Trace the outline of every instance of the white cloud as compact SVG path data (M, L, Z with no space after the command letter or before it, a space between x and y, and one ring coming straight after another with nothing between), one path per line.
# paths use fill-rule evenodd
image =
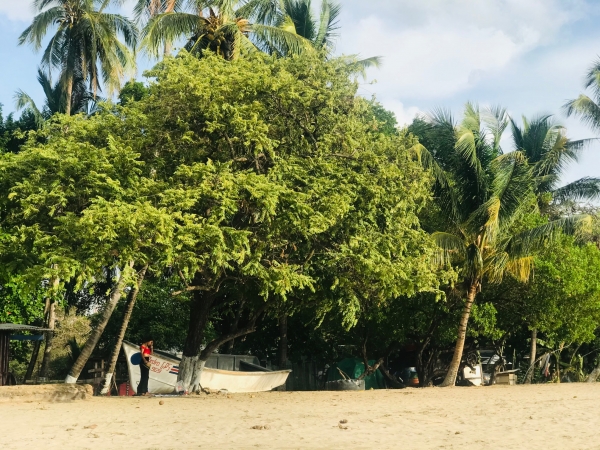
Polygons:
M384 59L382 68L371 73L378 79L377 93L396 99L443 99L475 87L490 75L504 68L530 51L553 42L564 27L586 13L581 0L506 0L491 2L476 0L401 0L395 1L375 0L368 3L349 0L344 2L341 35L338 46L339 53L359 53L363 56L381 55Z
M21 21L26 22L30 20L33 16L32 4L30 0L0 0L0 15L6 16L9 20L16 21Z
M417 115L422 115L425 113L415 106L411 106L407 107L401 102L393 100L388 100L383 102L382 101L383 106L394 113L396 117L399 126L406 126L410 124Z

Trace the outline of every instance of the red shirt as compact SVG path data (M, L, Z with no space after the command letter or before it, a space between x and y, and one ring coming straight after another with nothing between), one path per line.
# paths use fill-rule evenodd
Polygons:
M150 348L144 345L141 345L140 348L141 352L143 356L150 355L151 353L151 352Z

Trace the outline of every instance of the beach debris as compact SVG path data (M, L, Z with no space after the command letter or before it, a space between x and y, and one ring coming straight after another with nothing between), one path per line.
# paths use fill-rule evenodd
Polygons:
M162 400L160 400L159 403L159 405L164 405L164 401Z
M342 419L338 422L341 424L345 424L348 423L348 420L346 419Z
M216 390L208 388L203 388L202 387L201 392L207 395L222 395L227 396L229 392L228 391L227 389L222 389Z
M251 429L260 430L268 430L270 429L270 425L255 425L251 427Z

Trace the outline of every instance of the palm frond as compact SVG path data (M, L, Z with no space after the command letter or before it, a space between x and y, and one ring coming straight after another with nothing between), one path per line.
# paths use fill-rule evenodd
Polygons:
M552 191L554 202L561 203L567 201L578 201L587 200L592 201L600 199L600 178L584 177Z
M502 152L500 145L502 136L509 124L509 117L505 108L498 106L494 106L487 109L483 115L483 120L492 135L492 145L495 152L501 154Z
M352 73L360 75L364 79L366 79L367 70L371 68L379 68L382 63L382 57L377 56L363 59L359 59L358 55L344 55L340 57L350 69Z
M242 17L254 22L264 24L275 24L280 20L281 12L281 0L248 0L243 5L236 9L235 13L236 17Z
M464 240L453 234L445 232L436 232L431 235L433 240L439 249L436 259L436 263L441 266L449 264L455 259L463 260L466 256L466 248Z
M514 151L497 157L492 163L492 169L496 172L492 184L492 195L498 199L500 203L497 220L502 221L510 221L527 200L533 193L533 180L526 156L521 151Z
M267 45L273 49L277 49L277 52L282 55L290 55L313 51L313 47L309 41L294 32L289 31L284 28L255 24L251 25L252 35L252 39L257 41L259 47Z
M25 109L31 111L35 119L36 125L40 126L44 123L44 118L41 112L36 105L33 99L27 94L23 90L18 90L15 94L14 98L17 111Z
M317 48L332 48L334 40L337 36L336 30L339 30L338 20L341 10L341 5L335 3L330 0L323 0L321 6L321 13L319 19L319 23L317 35L315 36L314 43Z
M18 40L20 46L21 45L28 43L32 45L35 50L39 50L41 47L43 39L50 28L54 26L64 15L62 7L56 6L41 12L34 17L32 24L23 31Z
M594 93L595 98L598 99L600 98L600 59L596 59L598 60L594 61L587 74L584 86L587 89L591 88Z
M146 53L154 57L158 57L166 42L172 42L183 36L192 36L202 28L202 18L196 15L187 13L164 13L151 18L143 29L141 47Z
M593 101L589 96L581 94L577 99L569 101L563 107L568 117L573 116L577 117L596 131L600 131L600 106Z
M485 262L487 280L493 283L501 283L506 273L510 274L516 279L522 282L528 281L533 268L534 258L529 256L518 258L511 258L507 252L497 252L490 256Z
M514 259L530 256L534 253L541 250L548 244L555 241L562 233L569 235L574 235L587 229L591 226L591 217L588 215L576 215L555 220L529 230L514 235L503 244L505 251Z
M422 144L418 143L411 147L411 151L415 156L424 169L430 171L434 178L435 184L434 189L434 193L441 199L440 203L443 211L447 213L450 219L457 225L460 221L460 215L458 201L456 194L445 171L440 166L428 150Z

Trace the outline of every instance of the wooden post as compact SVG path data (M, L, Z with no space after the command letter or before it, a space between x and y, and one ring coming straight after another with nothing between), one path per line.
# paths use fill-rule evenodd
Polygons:
M10 332L0 332L0 386L8 385L9 352Z

